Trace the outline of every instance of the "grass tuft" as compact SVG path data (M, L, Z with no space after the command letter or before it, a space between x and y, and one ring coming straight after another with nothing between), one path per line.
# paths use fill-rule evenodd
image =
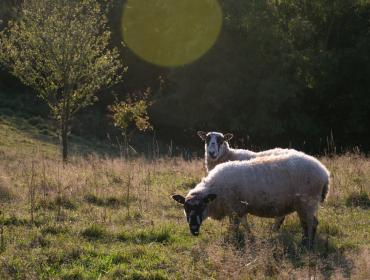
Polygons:
M359 192L354 192L350 194L346 200L346 206L349 207L359 207L365 209L370 209L370 200L369 196L366 192L362 192L358 193Z
M60 225L49 225L47 226L46 226L41 229L41 233L44 235L51 234L49 235L53 235L64 234L68 232L68 230L67 228Z
M99 225L91 225L83 230L81 234L82 234L82 236L89 240L97 240L106 238L108 236L108 232L107 231L103 226Z
M168 243L172 241L172 237L170 229L166 227L162 227L164 228L153 229L149 229L130 232L123 232L119 234L118 233L117 239L124 242L131 242L137 244L158 243L164 244Z
M131 269L124 267L115 267L109 274L111 279L116 279L145 280L163 280L170 279L166 274L165 272L161 271L143 271L135 269Z
M56 197L55 199L51 200L45 199L41 199L36 207L36 209L40 209L40 208L48 210L57 210L59 207L70 210L77 210L77 203L71 199L65 196L60 196L62 197Z
M79 260L82 256L84 252L84 250L79 247L71 247L71 245L67 245L60 249L61 248L51 248L45 252L45 255L47 259L47 263L51 266L55 266L55 265L59 266L65 264L70 264L74 262Z
M38 234L32 239L30 243L30 247L32 248L43 247L41 248L47 247L51 244L50 240L47 239L43 236Z
M112 263L116 265L123 263L129 263L131 258L127 253L123 253L124 252L120 253L116 253L112 255Z
M86 273L82 267L77 267L70 270L66 270L62 272L61 279L64 280L80 280L89 279L88 275Z
M102 207L118 208L121 207L119 206L126 207L127 203L127 198L123 197L110 196L106 198L102 198L97 196L93 194L88 194L84 196L84 201L88 202L87 203ZM133 199L135 198L130 198L130 203L135 200Z
M5 217L0 217L0 223L1 225L10 226L24 226L29 224L29 221L27 219L23 218L19 218L13 215L12 216L4 218Z
M88 194L84 196L84 200L88 203L93 204L99 206L104 206L104 200L101 198L100 198L93 194Z

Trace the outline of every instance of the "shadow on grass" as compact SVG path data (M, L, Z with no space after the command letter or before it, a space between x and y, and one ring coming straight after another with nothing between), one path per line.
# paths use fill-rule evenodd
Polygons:
M61 197L55 197L55 198L51 200L45 199L41 199L36 206L35 210L43 209L46 210L57 210L58 208L62 208L70 210L77 210L78 206L77 202L68 197L64 196L59 196Z
M126 196L114 197L116 196L110 196L106 198L99 197L94 194L86 194L84 197L84 201L90 204L102 207L118 208L122 206L123 207L127 207L128 202L129 204L136 201L136 198L132 197L131 196L128 200Z
M81 235L85 238L90 241L94 241L101 240L105 239L110 236L109 232L106 229L106 228L100 225L95 224L90 226L89 226L83 230L82 229Z
M259 237L242 229L235 233L227 233L222 242L223 246L227 247L231 246L242 254L252 255L261 257L261 254L268 252L268 256L263 255L267 262L270 257L276 265L284 260L289 262L295 269L300 269L308 266L312 272L320 273L326 279L330 279L336 271L340 270L345 278L350 278L353 267L352 261L347 258L343 247L339 247L330 239L334 236L340 237L343 233L336 230L324 229L316 237L313 249L309 250L301 244L301 233L298 224L292 224L277 233L273 233L268 237Z
M24 218L19 218L13 215L9 217L1 217L0 220L0 225L7 226L27 226L30 224L29 220L28 220Z
M276 255L277 259L285 258L296 268L301 268L307 265L314 271L321 273L325 279L330 279L335 271L339 268L345 278L350 278L352 269L352 263L345 255L345 250L339 247L330 239L331 235L326 233L318 234L316 236L313 249L309 250L301 244L301 234L293 234L289 231L283 230L275 237L273 237L267 241L272 248L277 248L279 244L283 247L282 253Z
M346 206L349 207L359 207L363 209L370 209L370 200L369 195L365 192L364 191L359 193L357 192L351 193L347 199L346 200Z

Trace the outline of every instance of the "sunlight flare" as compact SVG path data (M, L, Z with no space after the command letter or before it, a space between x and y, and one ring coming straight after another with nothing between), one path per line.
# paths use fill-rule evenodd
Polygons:
M153 0L149 1L145 0L128 0L125 6L122 21L122 27L124 42L135 54L145 61L158 65L172 67L188 64L198 59L206 53L213 45L217 39L221 29L222 23L222 10L217 0Z

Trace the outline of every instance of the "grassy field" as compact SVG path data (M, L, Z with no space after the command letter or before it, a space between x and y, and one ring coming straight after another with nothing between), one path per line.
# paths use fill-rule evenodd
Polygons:
M204 174L202 160L185 161L180 158L160 158L156 160L109 158L97 154L89 156L79 156L75 153L68 165L64 166L60 161L55 139L42 133L36 128L28 124L15 124L13 119L0 118L0 279L370 279L370 160L357 153L340 156L326 157L321 159L331 172L333 182L328 201L319 209L319 223L317 241L313 252L308 252L300 245L301 231L296 213L288 216L281 230L277 233L270 230L274 220L251 217L250 221L252 234L243 236L236 242L227 235L228 221L205 221L199 237L191 237L181 207L169 197L175 192L184 194L196 184ZM82 144L72 146L75 150L87 148Z

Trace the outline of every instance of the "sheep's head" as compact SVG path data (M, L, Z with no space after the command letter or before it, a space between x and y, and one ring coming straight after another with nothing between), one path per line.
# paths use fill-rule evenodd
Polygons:
M180 195L173 195L172 198L177 202L184 206L185 213L190 230L192 234L196 236L199 235L199 230L203 220L207 218L207 205L218 196L215 194L209 194L204 197L196 196L191 196L186 198Z
M225 141L226 142L227 142L232 139L233 135L234 134L228 133L224 134L217 132L209 132L207 133L202 131L198 131L197 133L200 138L204 141L205 141L205 148L208 155L211 160L216 160L224 154L226 147Z

